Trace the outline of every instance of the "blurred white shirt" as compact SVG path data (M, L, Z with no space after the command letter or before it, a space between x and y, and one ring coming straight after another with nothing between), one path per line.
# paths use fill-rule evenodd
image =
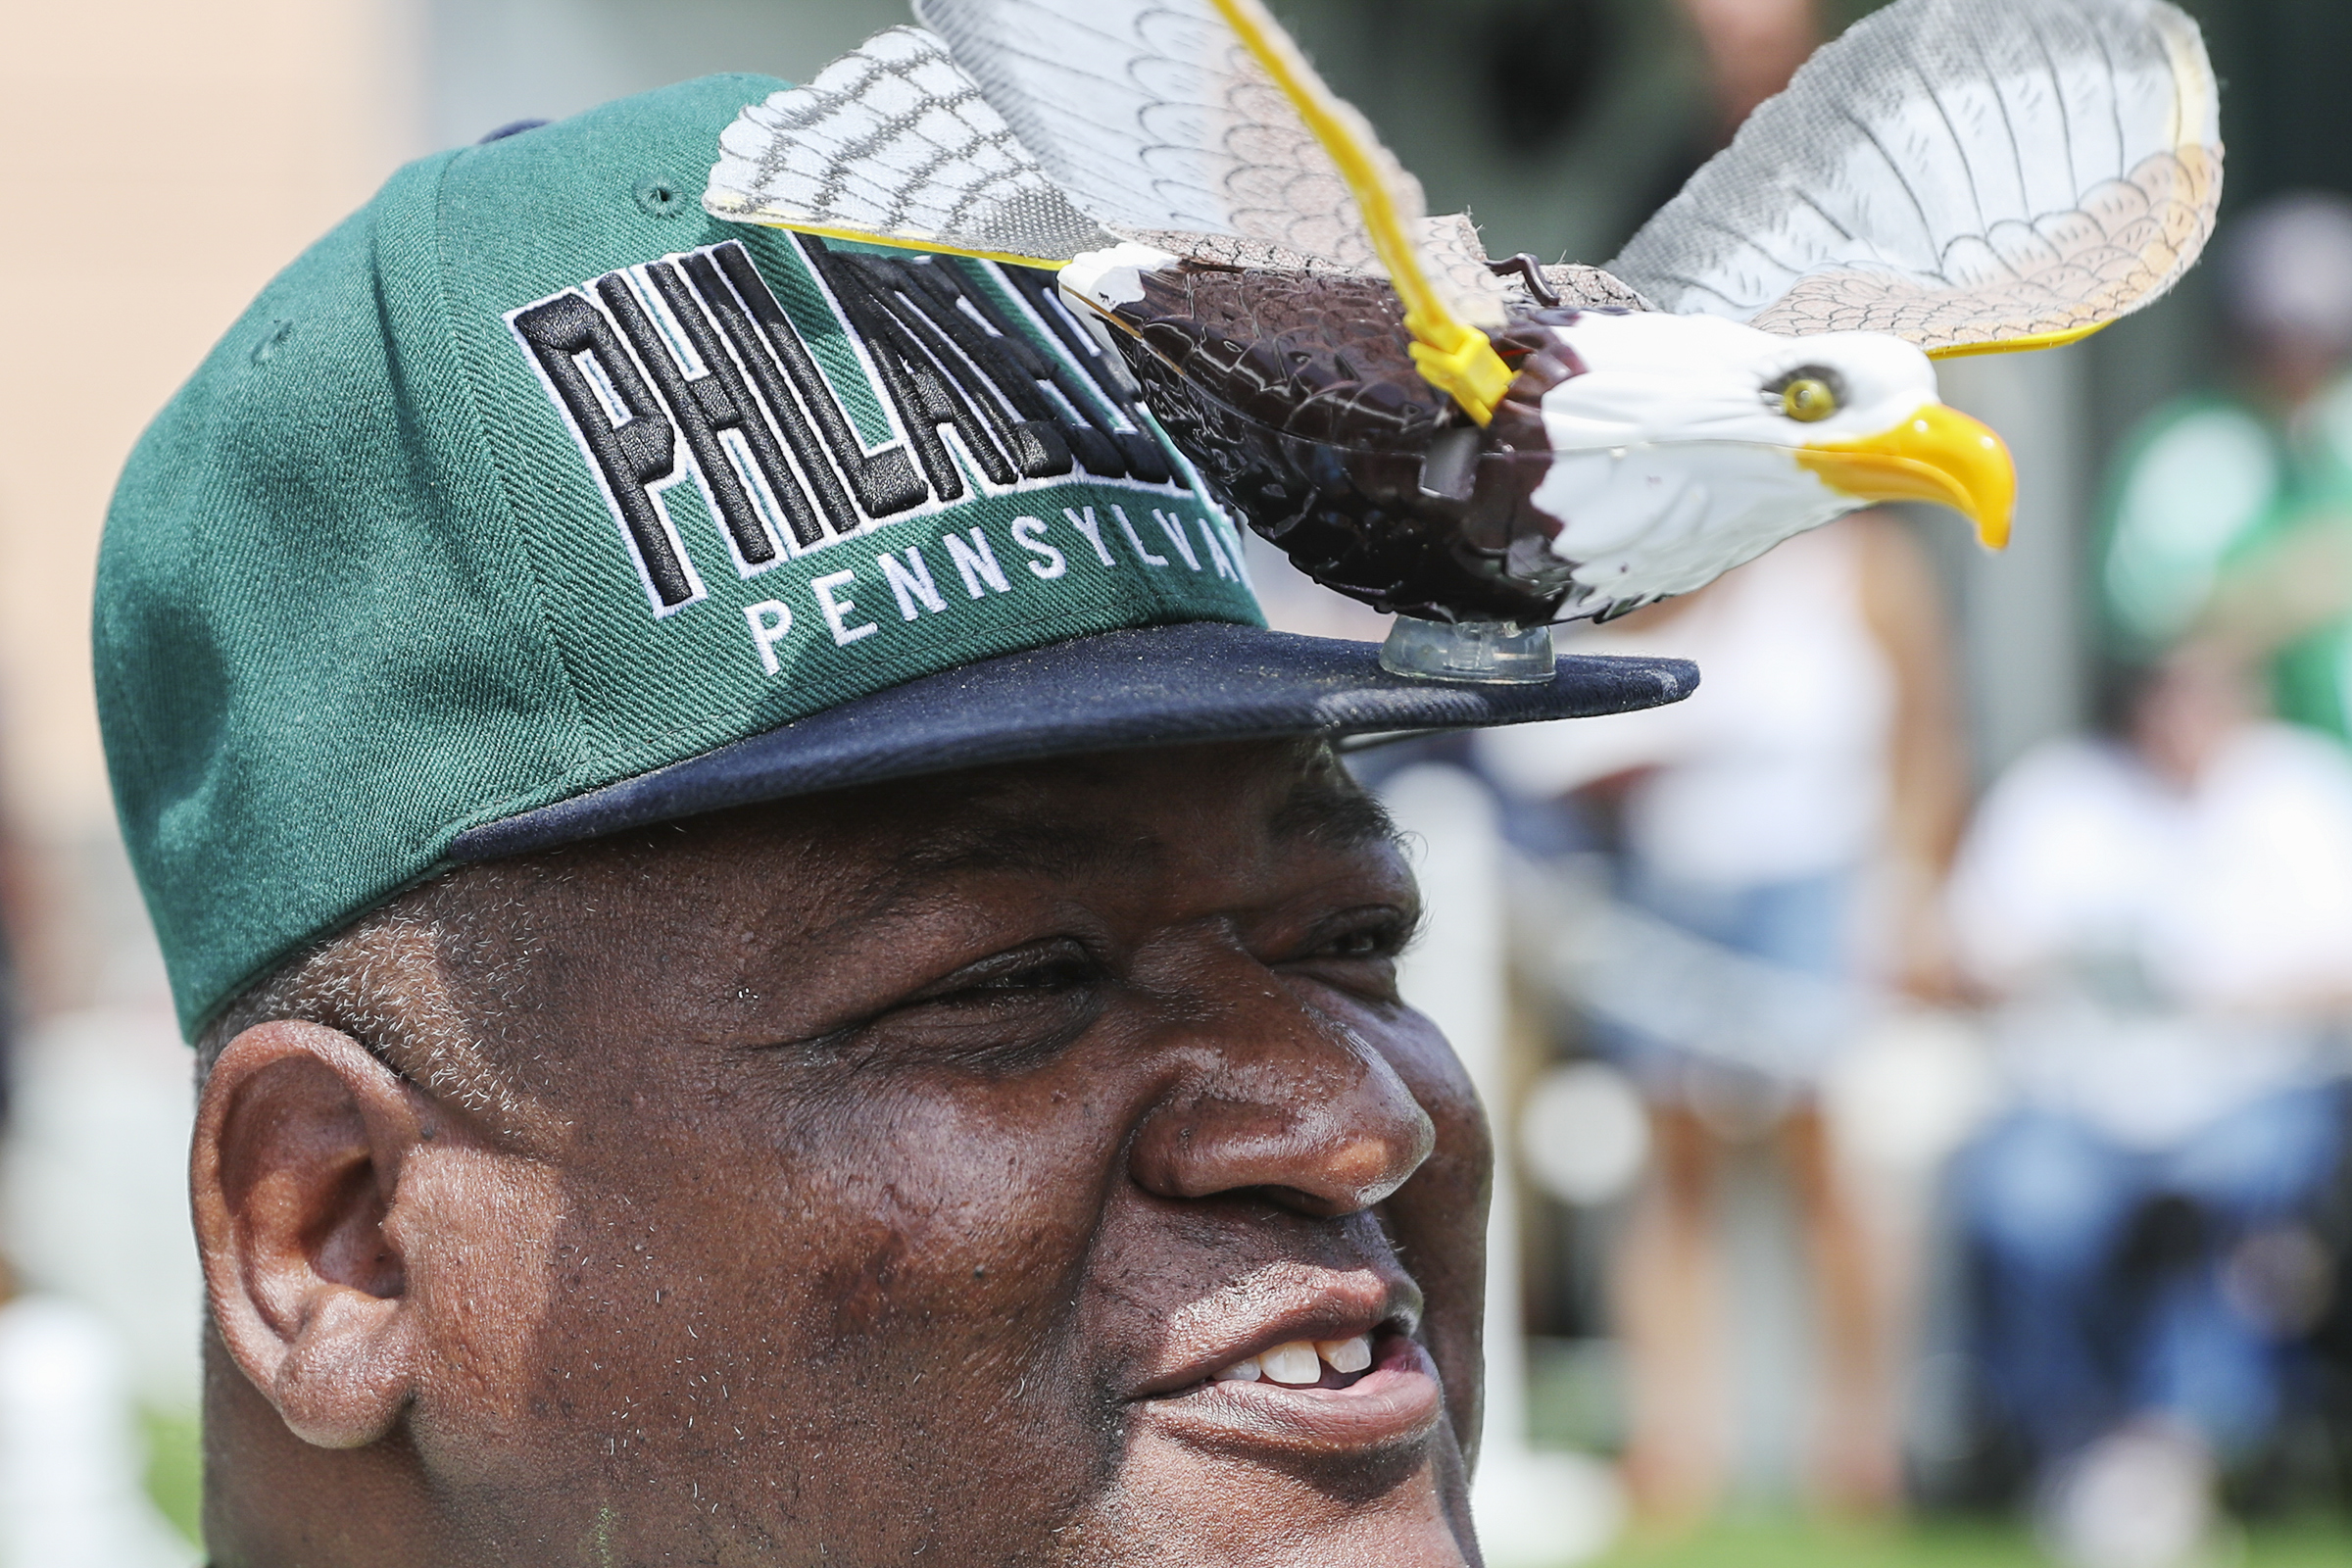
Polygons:
M1706 886L1750 887L1813 877L1857 866L1871 855L1883 834L1895 678L1862 612L1859 541L1850 530L1832 527L1799 536L1723 577L1673 619L1634 632L1603 626L1576 637L1563 652L1671 656L1695 660L1702 673L1698 690L1683 703L1647 711L1481 731L1476 742L1482 761L1505 787L1528 798L1544 799L1633 768L1651 768L1626 802L1626 847L1654 876Z
M2118 742L2074 739L2045 745L2017 763L1987 796L1960 853L1949 902L1962 960L1979 979L2013 998L1997 1031L2009 1083L2028 1102L2081 1115L2129 1145L2162 1148L2233 1108L2321 1072L2319 1019L2352 989L2352 763L2333 742L2284 724L2247 725L2185 791L2166 782Z
M2044 746L2016 764L1985 799L1955 866L1950 905L1964 962L1995 989L2015 991L2068 965L2132 963L2160 1001L2188 1010L2297 1011L2319 999L2352 995L2352 763L2333 742L2284 725L2255 723L2230 740L2191 790L2175 789L2115 743L2073 739Z

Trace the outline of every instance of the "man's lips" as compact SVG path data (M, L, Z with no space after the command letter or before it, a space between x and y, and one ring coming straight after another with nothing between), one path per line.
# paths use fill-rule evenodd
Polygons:
M1129 1396L1147 1400L1186 1392L1241 1362L1293 1344L1329 1344L1389 1329L1410 1336L1417 1327L1422 1303L1418 1288L1401 1271L1371 1266L1336 1269L1285 1262L1268 1265L1194 1299L1162 1309L1158 1317L1161 1341Z
M1370 1335L1372 1364L1359 1375L1337 1374L1327 1363L1317 1385L1292 1386L1262 1378L1252 1381L1208 1381L1138 1399L1134 1407L1142 1419L1173 1436L1219 1446L1332 1454L1395 1446L1427 1438L1443 1416L1443 1394L1434 1364L1420 1343L1392 1325Z
M1131 1398L1138 1417L1174 1436L1231 1446L1331 1454L1391 1446L1426 1437L1443 1415L1442 1390L1434 1363L1414 1337L1420 1302L1411 1281L1367 1269L1332 1272L1318 1270L1263 1276L1174 1314L1172 1343L1163 1348L1160 1371L1144 1381Z

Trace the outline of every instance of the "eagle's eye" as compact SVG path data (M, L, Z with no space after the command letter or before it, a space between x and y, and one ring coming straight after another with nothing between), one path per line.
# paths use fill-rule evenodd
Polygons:
M1833 376L1827 372L1807 369L1794 372L1766 389L1766 402L1785 416L1799 422L1812 423L1829 418L1839 410L1840 400Z

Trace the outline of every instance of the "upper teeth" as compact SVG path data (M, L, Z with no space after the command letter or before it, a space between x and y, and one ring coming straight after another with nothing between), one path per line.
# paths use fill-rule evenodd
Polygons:
M1318 1342L1299 1341L1287 1343L1218 1371L1213 1380L1249 1382L1263 1379L1288 1386L1310 1386L1320 1382L1325 1363L1338 1373L1348 1374L1366 1371L1373 1361L1369 1335L1358 1335L1348 1339Z

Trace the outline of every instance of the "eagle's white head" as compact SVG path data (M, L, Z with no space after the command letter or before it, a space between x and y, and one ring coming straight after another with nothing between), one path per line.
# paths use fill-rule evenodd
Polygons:
M1560 526L1550 545L1589 591L1578 608L1601 611L1693 590L1790 536L1877 501L1939 502L1971 515L1984 542L1996 548L2006 541L2017 484L2010 455L1992 430L1939 403L1934 367L1921 349L1876 332L1784 337L1712 317L1586 311L1571 323L1546 326L1558 341L1551 354L1579 370L1542 395L1542 419L1553 455L1530 502Z

